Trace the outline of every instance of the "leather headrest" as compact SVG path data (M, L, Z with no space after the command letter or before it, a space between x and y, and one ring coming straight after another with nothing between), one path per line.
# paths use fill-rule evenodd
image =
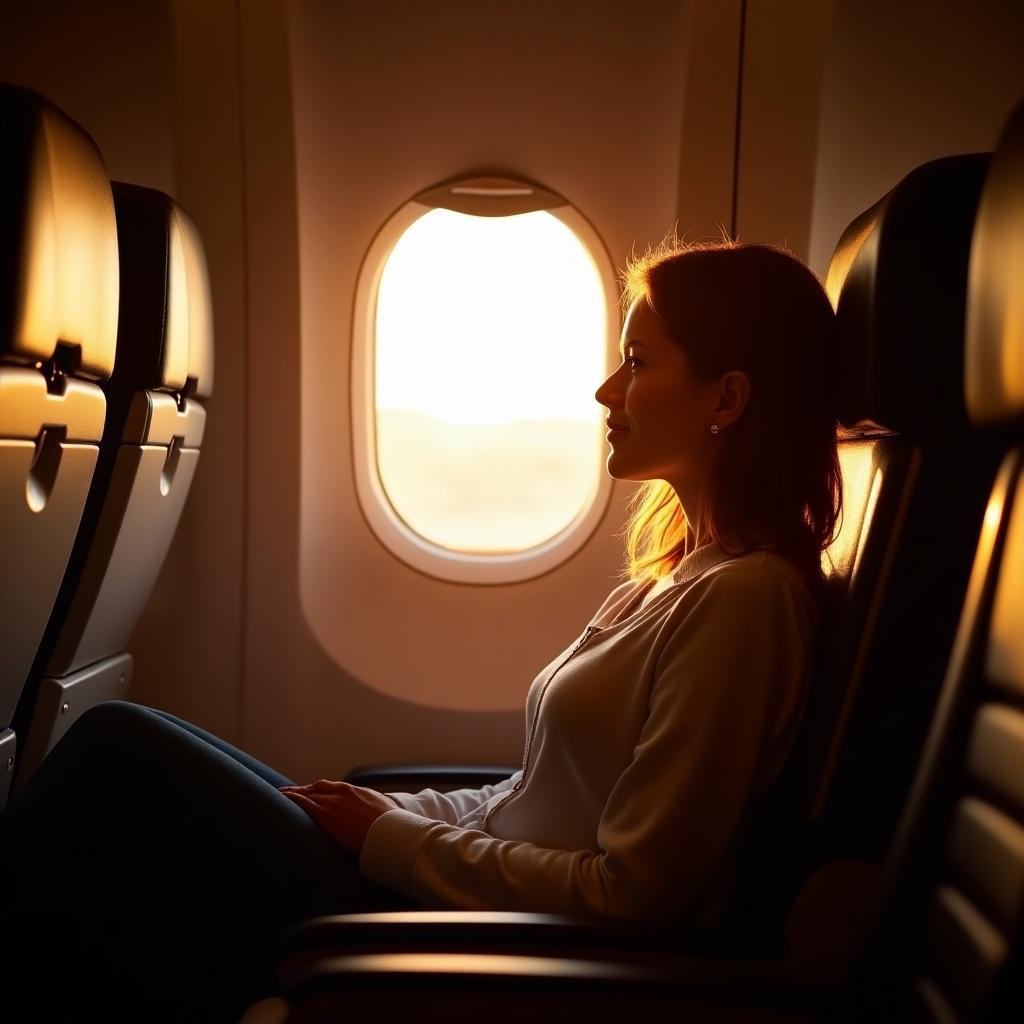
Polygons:
M989 155L977 154L940 159L917 168L871 208L854 220L842 235L829 268L825 287L835 307L847 390L840 419L847 426L876 426L917 436L965 429L967 421L963 392L963 363L966 292L971 235Z
M115 375L117 387L127 390L165 390L208 398L213 388L213 331L211 295L204 249L195 225L184 211L165 193L135 185L115 182L113 186L121 260L121 321L118 335L119 361Z
M43 363L55 358L61 370L93 378L108 378L114 364L118 313L118 250L111 189L101 156L91 138L74 122L37 93L7 85L0 85L0 137L4 149L0 165L0 359L27 364Z
M1018 106L1006 124L993 157L980 202L970 261L965 362L966 400L972 420L982 426L1024 418L1024 102Z

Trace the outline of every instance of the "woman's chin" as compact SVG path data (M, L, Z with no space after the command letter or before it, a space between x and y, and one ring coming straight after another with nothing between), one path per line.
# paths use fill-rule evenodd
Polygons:
M635 470L631 469L624 459L616 457L616 453L613 450L609 455L606 461L606 470L609 476L614 479L625 480L641 479L634 475Z
M614 479L639 483L657 479L665 479L664 474L657 469L653 469L648 465L637 464L636 460L629 459L621 452L617 452L613 449L607 456L605 466L607 474Z

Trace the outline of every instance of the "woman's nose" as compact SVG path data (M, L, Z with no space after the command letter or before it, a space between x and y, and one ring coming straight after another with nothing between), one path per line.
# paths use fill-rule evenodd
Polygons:
M617 373L612 373L598 388L595 393L595 398L598 403L603 405L610 409L621 403L618 394L618 390L614 384Z

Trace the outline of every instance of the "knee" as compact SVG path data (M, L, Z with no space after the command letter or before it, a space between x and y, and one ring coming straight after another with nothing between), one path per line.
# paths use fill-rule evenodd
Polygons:
M84 711L70 725L30 778L25 779L25 789L52 786L55 778L73 785L105 777L110 770L142 755L153 746L152 734L145 721L147 709L123 700L98 703Z
M107 700L96 704L84 711L75 721L74 727L88 725L93 728L106 723L122 723L128 720L139 717L139 713L148 710L141 706L122 700Z
M70 726L63 740L73 742L72 737L82 742L97 743L107 743L116 739L120 740L145 730L156 717L153 712L143 706L119 699L101 702L87 709Z

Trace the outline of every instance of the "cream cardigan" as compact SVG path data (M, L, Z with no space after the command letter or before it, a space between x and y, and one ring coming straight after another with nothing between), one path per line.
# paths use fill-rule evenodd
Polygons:
M791 747L806 701L818 615L817 607L798 569L768 550L733 558L708 544L685 556L667 586L629 580L612 590L581 636L537 675L527 696L524 768L497 785L448 793L391 794L398 807L381 815L370 828L359 859L362 874L432 909L493 909L641 918L669 917L712 924L724 908L739 836L752 800L777 777Z

